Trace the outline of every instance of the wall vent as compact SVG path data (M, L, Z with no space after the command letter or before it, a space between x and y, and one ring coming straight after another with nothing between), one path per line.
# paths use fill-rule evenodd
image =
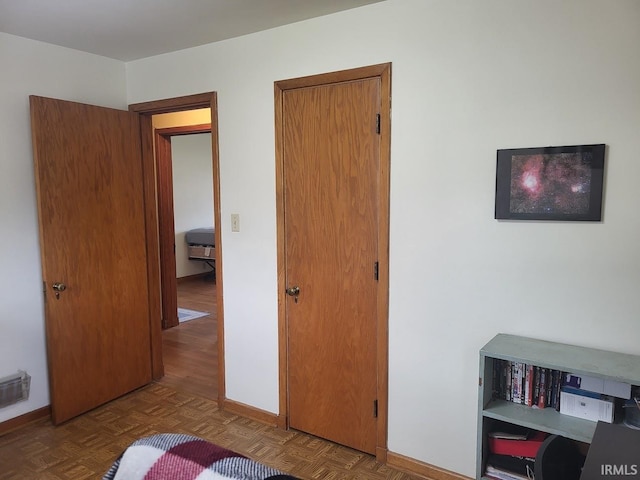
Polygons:
M7 376L0 379L0 408L8 406L20 401L28 399L29 395L31 377L24 371L18 371L18 373Z

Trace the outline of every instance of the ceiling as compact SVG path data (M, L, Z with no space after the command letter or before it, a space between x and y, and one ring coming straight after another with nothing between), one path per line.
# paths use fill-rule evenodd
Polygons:
M15 35L88 52L124 61L128 61L223 40L385 0L0 0L0 31Z

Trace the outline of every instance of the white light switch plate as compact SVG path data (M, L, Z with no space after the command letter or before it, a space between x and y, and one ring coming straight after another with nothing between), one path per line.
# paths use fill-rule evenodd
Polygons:
M240 222L239 218L239 214L231 214L231 231L234 232L239 232L240 230L240 226L239 222Z

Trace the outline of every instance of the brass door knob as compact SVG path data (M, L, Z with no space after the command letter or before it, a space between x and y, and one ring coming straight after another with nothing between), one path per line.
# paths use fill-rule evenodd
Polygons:
M292 287L286 288L285 292L289 295L291 296L295 296L299 295L300 291L300 289L298 286L294 286Z
M52 287L55 293L56 299L60 299L60 293L66 290L67 286L63 283L58 282L54 283L53 283Z

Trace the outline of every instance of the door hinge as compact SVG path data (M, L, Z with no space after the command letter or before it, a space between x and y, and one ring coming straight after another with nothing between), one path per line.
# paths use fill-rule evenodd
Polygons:
M46 283L47 282L43 281L43 290L44 302L46 302L47 298L46 292L47 293Z
M376 133L379 134L381 133L381 125L380 127L381 121L381 116L382 115L378 114L376 116Z
M377 260L374 264L374 278L377 282L379 279L379 263Z
M378 418L378 399L374 400L373 413L374 418Z
M479 385L481 388L482 384L482 377L479 377Z

